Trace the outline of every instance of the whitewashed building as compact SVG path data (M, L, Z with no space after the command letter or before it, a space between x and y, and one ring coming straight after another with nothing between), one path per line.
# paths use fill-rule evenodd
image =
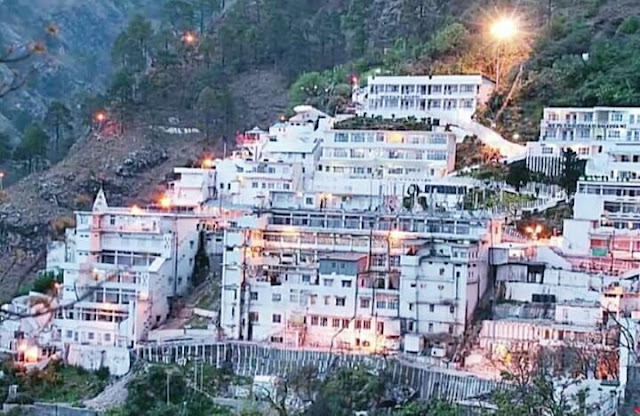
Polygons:
M59 309L51 325L51 342L66 351L71 362L91 368L111 365L110 359L128 357L126 350L145 338L150 329L164 322L170 313L172 299L184 294L190 286L199 239L199 219L193 215L137 208L113 208L108 206L103 190L98 193L92 212L76 212L76 229L67 230L66 240L67 252L64 262L52 266L62 271L64 278L60 288ZM110 370L117 373L125 367L120 363ZM100 359L100 351L105 352Z
M375 350L397 350L400 346L402 337L408 333L452 339L461 335L487 286L488 278L487 268L488 242L493 238L499 240L500 224L491 222L487 218L401 215L349 212L330 210L273 210L266 213L250 215L238 221L236 226L227 230L225 237L221 322L223 333L229 338L305 347Z
M640 154L640 107L604 107L582 108L560 108L552 107L544 109L542 119L540 123L540 136L538 142L528 143L526 164L529 169L536 172L542 172L550 176L556 176L562 172L563 166L563 152L568 149L573 150L581 159L589 159L600 154L611 154L621 161L632 161L634 155Z
M383 76L378 75L369 77L363 91L357 90L353 96L355 102L357 114L365 117L381 117L387 119L414 117L420 119L424 118L441 120L441 124L464 122L468 122L479 107L487 102L495 87L495 83L482 75L436 75L414 76Z
M322 153L317 163L317 169L314 175L313 190L341 197L356 198L364 196L376 196L375 209L385 197L403 198L411 186L423 187L427 184L445 176L454 170L456 138L453 133L431 127L421 131L393 130L391 126L383 129L360 129L348 126L357 124L358 118L334 124L332 129L327 131L322 146Z

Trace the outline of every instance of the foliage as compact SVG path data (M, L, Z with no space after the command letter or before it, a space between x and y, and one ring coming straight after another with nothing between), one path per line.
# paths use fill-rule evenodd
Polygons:
M577 154L572 149L568 149L563 152L563 169L561 177L559 179L559 183L567 192L569 194L575 193L578 179L584 174L585 168L585 161L578 159Z
M54 145L53 150L55 159L59 158L59 145L64 142L66 134L71 133L73 129L72 121L72 115L70 109L64 104L58 101L54 101L49 104L43 123L49 131L54 140ZM71 143L65 143L67 148Z
M15 367L9 364L5 364L6 383L11 384L18 384L18 391L29 397L39 401L73 403L85 399L92 398L105 388L107 381L104 377L99 377L97 374L79 367L65 365L58 361L51 361L43 370L33 369L27 370Z
M54 283L63 283L63 276L62 272L56 273L53 271L48 271L39 274L31 285L21 286L18 293L20 295L25 295L32 291L44 294L50 293L54 288Z
M3 132L0 132L0 161L6 160L10 157L12 152L12 148L10 139L9 135Z
M525 185L529 182L531 178L531 174L524 160L510 164L507 170L507 174L505 179L507 183L512 186L518 191L520 190L520 187Z
M334 128L338 130L342 129L347 130L355 129L356 130L385 130L408 131L431 131L433 126L424 119L419 120L414 117L410 117L398 119L384 119L381 117L351 117L339 122L335 123Z
M46 158L49 137L43 129L38 125L31 125L25 130L21 143L13 150L13 159L26 162L29 171L37 170Z
M393 410L392 415L395 416L421 416L425 415L434 416L462 416L462 411L456 407L458 406L442 401L437 400L430 403L412 402L399 406Z
M124 407L119 410L121 416L130 416L183 415L187 416L214 415L232 415L229 411L213 403L211 399L191 386L188 380L180 369L172 367L157 365L152 365L139 374L129 383L128 388L129 393Z

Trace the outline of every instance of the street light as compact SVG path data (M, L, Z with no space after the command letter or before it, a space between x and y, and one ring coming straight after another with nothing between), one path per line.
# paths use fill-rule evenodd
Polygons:
M4 172L0 171L0 190L3 190L3 181L5 174Z
M497 19L491 24L490 31L491 36L497 41L496 52L496 73L495 77L496 83L496 90L498 89L500 81L500 46L516 37L519 31L518 28L518 22L513 17L503 16Z
M197 40L197 36L192 32L185 32L183 36L183 40L185 44L190 45L191 45L195 44Z
M502 42L507 41L515 37L518 32L518 25L515 19L511 17L503 16L493 22L490 29L491 34L493 37L495 39Z

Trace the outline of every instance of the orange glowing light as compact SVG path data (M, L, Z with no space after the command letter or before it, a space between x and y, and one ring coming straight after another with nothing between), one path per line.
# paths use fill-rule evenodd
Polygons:
M357 86L359 82L359 80L357 76L354 76L353 75L352 80L353 85Z
M164 195L159 201L159 205L164 209L170 209L172 204L171 201L170 197L166 195Z
M395 241L400 240L402 239L404 234L400 231L396 230L394 230L390 232L389 237L390 239Z
M195 34L191 32L186 32L183 37L184 42L188 44L193 44L196 42L197 38Z
M142 211L140 207L136 205L133 205L131 209L131 213L134 215L138 215L142 213Z
M103 112L97 112L95 115L95 117L96 121L101 122L105 121L106 119L106 114Z
M201 164L201 167L205 169L211 169L213 166L214 168L214 162L212 159L208 158L207 158L203 160Z
M17 348L18 352L24 353L27 349L26 341L25 343L24 341L19 343Z
M39 356L39 352L38 347L34 346L32 346L27 349L24 355L24 361L30 363L34 363L38 361Z

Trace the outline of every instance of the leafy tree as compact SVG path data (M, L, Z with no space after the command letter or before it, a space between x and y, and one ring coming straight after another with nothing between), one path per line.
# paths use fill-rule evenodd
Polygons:
M318 396L309 410L309 415L321 415L350 416L359 411L368 411L377 408L384 396L385 388L387 380L384 374L375 374L365 367L357 367L353 368L340 368L333 376L328 378L322 385L319 390Z
M205 129L205 135L209 136L215 127L223 130L229 126L232 114L232 101L228 90L222 86L218 87L206 86L199 94L197 100L197 105L198 111L201 115Z
M433 416L462 416L462 412L455 405L442 401L437 400L429 403L415 402L411 402L397 407L392 413L393 416L422 416L426 415Z
M12 150L11 141L9 135L3 132L0 132L0 161L2 161L8 159L11 155Z
M559 182L560 186L564 188L568 194L572 194L576 192L577 182L582 175L584 175L585 165L585 161L578 159L577 154L572 149L568 149L563 152L563 170Z
M14 160L19 160L26 161L30 172L38 168L40 162L46 158L47 148L49 140L49 137L41 127L37 125L31 125L26 129L21 143L14 149L13 156Z
M518 161L509 165L507 173L506 180L507 184L513 186L518 192L520 189L520 187L526 185L530 181L531 177L530 172L526 165L525 161Z
M57 159L59 155L59 144L64 141L65 137L64 136L66 132L70 132L73 128L72 123L72 117L71 112L67 106L58 101L54 101L49 104L44 120L44 124L52 135L54 143L54 157Z
M156 365L150 367L131 381L128 386L129 393L124 407L121 411L123 416L154 416L161 415L172 416L177 415L192 416L211 415L230 416L231 412L218 406L208 397L189 386L182 372L164 366Z

